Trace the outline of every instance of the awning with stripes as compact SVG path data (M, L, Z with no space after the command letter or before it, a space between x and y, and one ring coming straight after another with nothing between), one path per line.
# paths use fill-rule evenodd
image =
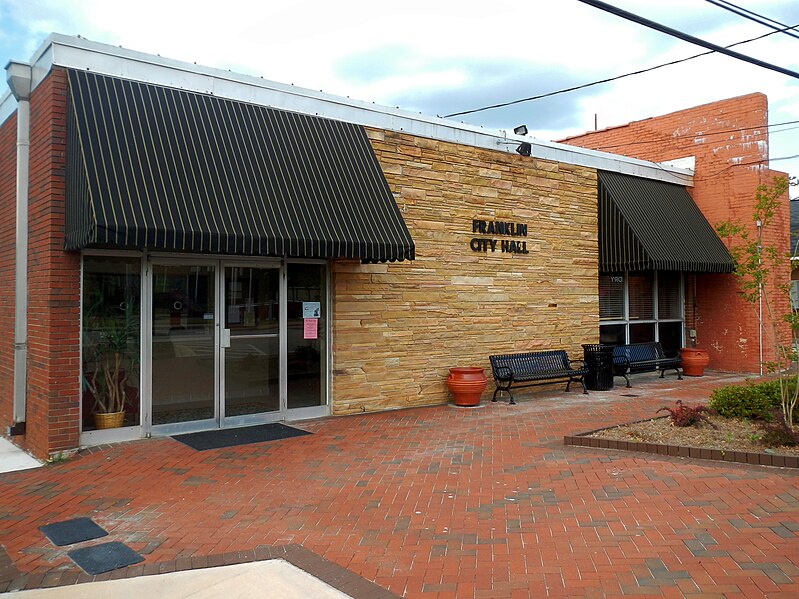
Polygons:
M728 273L734 271L734 263L728 251L684 187L679 185L616 173L600 171L598 177L600 272L656 270L715 273Z
M81 71L69 70L67 143L66 250L94 247L129 247L227 254L327 258L353 258L365 261L413 260L415 247L362 126Z

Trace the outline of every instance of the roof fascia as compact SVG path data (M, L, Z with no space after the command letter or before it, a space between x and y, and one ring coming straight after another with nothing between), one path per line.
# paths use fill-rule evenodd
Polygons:
M217 96L229 99L322 117L459 144L508 153L515 153L515 145L525 142L532 145L531 158L551 161L615 172L689 186L693 186L693 170L666 165L569 145L510 134L503 130L491 130L455 121L333 95L223 70L202 66L90 41L82 38L52 33L32 57L34 88L45 78L53 66L92 71L102 74Z

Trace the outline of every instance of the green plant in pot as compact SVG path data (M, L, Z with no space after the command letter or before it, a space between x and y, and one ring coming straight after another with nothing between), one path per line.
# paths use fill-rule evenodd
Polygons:
M84 386L91 393L92 411L97 429L122 427L128 395L129 381L138 374L139 352L139 316L135 299L129 295L121 303L113 305L104 296L93 298L84 315L84 356L88 365L84 372Z

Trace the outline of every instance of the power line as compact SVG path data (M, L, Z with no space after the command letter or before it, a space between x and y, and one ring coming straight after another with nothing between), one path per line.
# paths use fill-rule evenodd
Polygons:
M714 53L716 51L710 50L695 55L624 74L543 94L519 99L496 104L478 108L444 115L442 118L449 118L508 106L530 101L541 99L548 97L582 89L636 75L641 74L677 64ZM729 48L759 40L776 34L779 31L773 31L768 33L731 44L726 48ZM787 29L799 27L799 24L790 27L786 26Z
M789 131L799 129L799 127L788 127L788 128L772 131L770 132L772 135Z
M749 10L724 0L707 0L705 1L718 7L765 26L776 30L780 30L776 25L783 27L788 27L780 22ZM793 27L779 31L799 40L799 36L789 30L794 28Z
M711 174L703 174L702 176L694 178L701 180L711 178L732 168L740 166L761 165L770 168L769 163L777 161L787 160L799 158L799 154L795 155L765 159L748 162L743 162L731 164Z
M775 65L737 52L690 35L683 32L650 20L606 3L595 0L578 0L578 1L603 11L677 38L690 43L704 47L748 63L792 77L799 79L799 72Z
M707 137L732 133L736 133L743 131L761 129L767 130L771 128L786 125L799 123L799 120L789 121L760 126L746 127L702 133L698 133L690 135L676 136L672 136L671 139L695 139L699 137ZM659 140L644 140L605 146L599 146L594 149L601 150L605 150L636 145L658 143L662 142ZM580 137L584 135L590 135L595 132L589 132L573 136L574 137ZM784 130L774 131L770 133L780 133L783 131L788 131L795 128L789 128ZM664 138L668 135L664 133Z

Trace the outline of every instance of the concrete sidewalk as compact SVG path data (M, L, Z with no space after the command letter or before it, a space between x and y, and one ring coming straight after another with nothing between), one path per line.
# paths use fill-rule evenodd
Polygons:
M0 473L24 470L41 467L43 463L37 460L16 446L7 439L0 437Z
M132 578L17 592L9 594L22 599L126 599L141 599L145 597L167 597L171 599L256 599L260 598L289 599L346 599L350 596L339 591L283 560L266 561Z
M562 445L564 435L651 416L677 399L692 403L706 399L712 388L741 378L716 374L696 379L638 375L631 390L620 386L607 392L537 393L518 397L516 406L496 402L473 411L443 406L304 422L298 425L314 434L275 442L199 452L166 437L89 449L70 461L38 469L0 475L0 580L0 590L34 589L213 568L282 559L340 592L355 598L392 597L480 598L523 597L799 597L799 471ZM40 525L88 516L110 533L96 542L119 541L146 557L143 563L96 577L83 574L66 553L75 546L55 547L37 530Z

